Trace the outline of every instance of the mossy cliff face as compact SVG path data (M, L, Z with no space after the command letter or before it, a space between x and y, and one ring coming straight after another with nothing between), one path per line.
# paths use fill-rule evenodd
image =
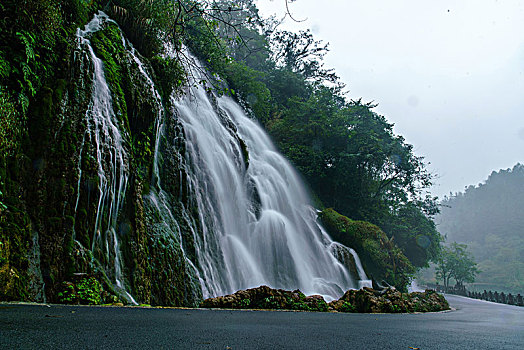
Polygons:
M111 155L97 156L97 147L87 115L92 107L94 63L82 45L67 53L67 64L61 77L41 89L29 106L27 132L16 156L1 158L1 202L6 204L0 208L0 300L26 300L60 302L81 302L77 294L88 286L97 286L89 291L89 303L130 301L123 290L131 294L137 302L167 305L196 305L201 298L199 282L195 275L195 265L188 260L195 257L191 233L198 230L190 204L190 194L184 170L183 133L174 116L169 114L167 85L183 81L182 71L177 64L165 59L154 59L157 70L168 67L170 72L154 71L149 61L135 51L114 22L106 20L100 29L88 37L94 53L103 63L104 76L112 98L112 107L123 142L125 176L127 183L120 208L115 219L100 213L101 178L99 168L110 169ZM163 160L158 166L159 174L154 172L155 143L160 142L158 158ZM157 138L158 124L163 117L166 132L163 138ZM121 269L121 288L116 286L117 266ZM96 227L112 227L114 236ZM159 182L165 183L170 193L160 191ZM166 208L158 205L160 196ZM181 247L191 255L186 258Z
M360 258L367 275L375 280L379 282L384 280L401 290L405 290L411 276L414 272L414 268L398 246L391 240L386 235L379 227L370 223L362 221L354 221L338 213L334 210L330 208L321 212L319 216L324 226L334 240L354 249L358 254Z

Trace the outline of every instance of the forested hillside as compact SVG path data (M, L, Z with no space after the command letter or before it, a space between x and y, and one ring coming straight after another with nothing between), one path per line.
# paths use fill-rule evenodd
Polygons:
M267 202L275 198L263 195L270 185L261 186L260 150L247 141L251 135L242 134L239 114L228 97L235 99L272 137L277 147L302 174L319 209L332 207L347 218L331 215L342 223L336 233L343 242L346 227L358 227L359 240L391 249L391 266L385 263L383 275L402 289L412 272L437 256L441 239L432 219L439 209L428 191L433 179L422 158L393 129L393 125L373 111L373 104L347 98L334 71L325 68L322 60L329 47L315 40L310 32L292 33L278 30L277 19L261 19L253 1L135 0L34 0L20 1L6 0L0 7L0 300L42 300L78 302L87 287L98 303L118 300L168 305L196 305L203 296L246 284L221 275L217 270L232 274L244 265L229 256L245 251L231 237L227 220L243 223L242 235L257 225L274 239L266 251L276 253L276 245L293 258L290 264L259 267L285 285L297 280L302 259L315 268L314 258L333 263L325 274L339 278L340 267L327 252L328 245L308 251L306 244L291 245L287 226L299 216L294 233L310 230L315 242L329 242L312 218L305 202L285 203L277 216ZM210 116L220 121L206 150L196 148L192 135L193 121L183 119L193 112L204 113L190 99L198 94ZM204 161L204 151L220 147L239 181L234 190L213 183L223 168L209 166L214 157ZM301 182L281 159L265 155L264 161L277 162L282 173L269 180L287 183L278 193L295 191L296 198L308 202L301 193ZM219 209L225 194L242 194L241 206L229 216ZM302 208L302 212L282 215L294 206ZM221 249L224 242L237 248ZM216 263L216 270L205 270ZM220 180L234 177L226 174Z
M441 212L437 219L439 231L446 236L448 242L466 243L469 247L479 265L481 272L477 278L477 282L511 289L521 292L524 286L524 217L521 212L524 207L524 165L518 164L511 169L502 170L492 173L485 182L476 186L470 186L463 192L452 195L443 200Z

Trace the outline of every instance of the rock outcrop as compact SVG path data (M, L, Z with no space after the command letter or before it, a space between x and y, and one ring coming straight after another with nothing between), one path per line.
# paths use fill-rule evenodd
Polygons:
M381 291L365 287L363 289L357 290L349 290L338 300L329 303L329 307L335 311L346 312L375 313L394 313L431 312L449 310L449 304L443 296L432 290L427 290L423 292L402 293L394 288L387 288Z
M273 289L267 286L260 287L237 291L233 294L204 300L199 307L204 308L247 309L270 309L281 310L324 311L366 313L397 313L430 312L449 310L449 304L442 295L429 289L424 292L402 293L394 288L389 288L378 290L366 287L360 290L349 290L339 299L327 304L321 295L305 296L300 290L290 291L279 289Z
M203 301L200 306L202 308L218 308L241 309L266 309L316 311L328 311L328 305L321 295L305 296L300 290L290 291L279 289L273 289L267 286L260 286L260 287L244 290L240 290L233 294L214 298L210 298Z

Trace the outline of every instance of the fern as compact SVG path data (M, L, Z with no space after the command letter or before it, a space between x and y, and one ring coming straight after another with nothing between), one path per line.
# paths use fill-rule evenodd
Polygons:
M16 34L17 38L21 41L25 48L26 58L26 63L29 63L35 59L34 44L35 46L35 38L34 34L32 34L26 31L21 31L23 32L17 32Z

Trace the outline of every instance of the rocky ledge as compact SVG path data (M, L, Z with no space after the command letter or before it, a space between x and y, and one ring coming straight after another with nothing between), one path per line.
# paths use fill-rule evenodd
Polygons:
M238 291L233 294L204 300L199 307L204 308L247 309L267 309L288 310L348 312L373 313L430 312L449 310L449 305L443 296L429 289L424 292L402 293L394 288L388 288L381 290L377 290L370 288L364 288L360 290L349 290L339 299L328 303L319 295L306 296L300 290L290 291L279 289L273 289L267 286L261 286L256 288Z

